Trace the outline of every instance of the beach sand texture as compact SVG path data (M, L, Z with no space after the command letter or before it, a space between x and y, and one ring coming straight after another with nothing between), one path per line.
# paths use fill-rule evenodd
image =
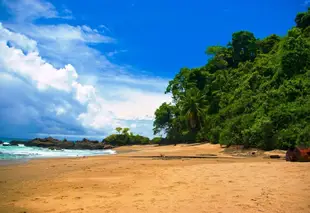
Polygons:
M33 160L24 164L0 166L0 213L42 213L46 212L53 213L144 213L174 212L183 213L237 213L241 212L306 213L310 213L310 163L288 163L281 159L269 159L261 157L235 158L221 152L223 150L217 145L206 144L202 145L153 146L144 146L122 147L117 150L124 154L81 158ZM193 156L207 156L214 153L221 158L176 159L166 160L148 158L147 156L178 156L182 155ZM131 156L144 156L147 158L137 158ZM134 152L126 152L131 150L137 150Z

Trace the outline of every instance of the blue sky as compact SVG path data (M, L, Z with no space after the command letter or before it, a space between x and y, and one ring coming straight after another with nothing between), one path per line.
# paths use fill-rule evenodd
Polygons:
M170 101L170 96L163 93L168 81L184 66L193 67L205 64L207 59L204 53L207 46L227 44L233 32L241 30L250 30L260 39L272 33L283 35L294 25L294 19L297 12L304 11L310 2L302 0L257 0L213 1L197 0L185 1L99 0L78 1L68 0L0 0L0 112L0 136L15 137L28 137L52 135L61 137L86 136L102 137L113 132L115 126L129 126L133 132L152 136L152 123L154 110L164 101Z

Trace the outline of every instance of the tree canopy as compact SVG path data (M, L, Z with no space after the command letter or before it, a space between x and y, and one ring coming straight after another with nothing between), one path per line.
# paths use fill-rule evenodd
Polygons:
M141 145L150 144L152 141L147 137L142 136L138 134L134 135L136 134L131 133L129 128L125 128L117 127L115 130L119 133L110 135L103 140L103 142L114 146L133 145Z
M248 147L256 147L264 149L282 148L284 149L298 145L310 145L310 7L307 12L300 13L295 17L296 26L289 30L286 36L282 37L273 34L263 39L256 38L253 33L245 31L233 33L231 41L225 46L212 46L207 48L206 53L209 58L205 65L197 68L182 68L178 74L169 82L166 92L172 94L173 103L164 103L155 111L154 134L165 132L167 140L175 142L185 142L208 141L227 145L242 144Z

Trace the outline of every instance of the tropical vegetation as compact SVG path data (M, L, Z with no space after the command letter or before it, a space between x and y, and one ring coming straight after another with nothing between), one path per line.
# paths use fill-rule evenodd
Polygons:
M255 147L268 150L276 148L285 149L299 145L310 146L310 7L306 12L298 13L295 19L296 26L289 30L286 36L281 37L274 34L262 39L256 38L253 33L246 31L241 31L233 33L231 41L225 46L211 46L206 49L208 60L204 66L193 68L182 68L178 74L169 83L166 92L172 95L173 103L164 103L155 111L154 134L165 134L165 140L175 143L182 142L189 142L208 141L225 145L231 145L238 144L247 147Z
M129 130L131 129L127 128L116 127L116 130L117 134L113 134L107 137L103 140L104 143L109 144L114 146L133 145L145 145L151 143L150 139L147 137L142 136L138 134L134 134Z

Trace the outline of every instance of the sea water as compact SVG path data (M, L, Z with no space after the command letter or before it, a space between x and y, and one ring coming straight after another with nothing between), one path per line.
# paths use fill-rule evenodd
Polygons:
M87 156L108 155L115 154L117 153L113 150L71 150L67 149L57 150L51 150L46 148L34 147L28 147L21 144L17 145L19 146L6 146L0 145L0 160L26 159L37 158L47 158L68 157L76 157ZM6 140L2 140L3 142L7 142L11 141L7 139Z

